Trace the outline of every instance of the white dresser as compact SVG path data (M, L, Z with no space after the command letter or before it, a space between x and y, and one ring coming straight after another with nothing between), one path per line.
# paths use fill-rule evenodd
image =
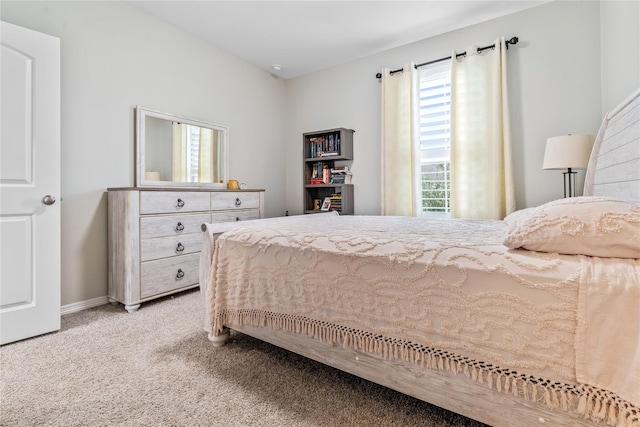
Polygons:
M203 243L202 223L226 222L262 218L264 214L264 190L230 190L155 188L108 188L108 237L109 249L108 294L110 301L123 303L129 312L136 311L142 302L198 286L200 253Z

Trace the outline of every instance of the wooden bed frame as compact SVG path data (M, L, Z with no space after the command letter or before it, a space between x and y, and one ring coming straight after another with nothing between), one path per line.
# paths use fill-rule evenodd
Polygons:
M486 384L480 384L461 374L454 374L444 371L425 368L413 363L400 360L386 360L375 354L361 352L350 348L345 348L314 339L305 335L293 334L278 330L249 326L233 327L237 331L333 367L416 398L475 420L494 426L532 426L536 425L590 427L606 424L596 424L580 415L560 410L554 410L542 403L528 401L521 397L489 390Z
M568 426L600 426L607 425L605 421L598 423L579 414L549 407L541 397L535 402L522 397L489 389L486 384L481 384L462 374L455 374L442 370L431 369L406 361L385 359L376 354L367 353L318 340L305 335L291 333L266 327L236 326L232 329L400 392L454 412L493 426L532 426L539 425ZM623 190L612 194L640 203L640 156L640 142L638 121L640 108L637 91L617 108L606 116L595 143L594 151L585 183L585 195L597 195L610 194L611 183L600 180L603 174L596 171L603 168L610 170L611 162L599 162L600 154L611 150L612 139L608 131L608 123L626 121L625 127L632 130L625 137L630 145L625 148L623 157L615 156L618 160L615 181L620 182L620 169L626 169ZM208 336L215 346L222 346L230 334L226 331L218 336ZM223 225L216 232L216 225L212 225L213 234L227 231ZM613 151L617 150L618 141L613 141ZM635 124L629 124L630 117L635 117ZM612 133L619 133L619 125ZM618 121L617 115L624 117Z

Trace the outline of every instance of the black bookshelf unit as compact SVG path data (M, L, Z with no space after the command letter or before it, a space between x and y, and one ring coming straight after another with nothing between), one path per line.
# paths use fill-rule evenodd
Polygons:
M304 213L308 214L332 211L336 211L343 215L354 215L353 197L354 193L350 169L353 158L353 138L354 130L343 128L335 128L326 130L304 133L303 137L304 175Z

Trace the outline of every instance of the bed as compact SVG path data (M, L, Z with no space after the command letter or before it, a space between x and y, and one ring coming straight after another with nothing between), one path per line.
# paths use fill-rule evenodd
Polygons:
M585 180L585 196L559 200L515 212L502 221L462 220L372 216L342 216L330 213L204 225L206 231L201 262L201 288L206 308L204 327L215 346L222 346L233 329L492 426L574 425L640 426L640 90L605 116L595 142Z

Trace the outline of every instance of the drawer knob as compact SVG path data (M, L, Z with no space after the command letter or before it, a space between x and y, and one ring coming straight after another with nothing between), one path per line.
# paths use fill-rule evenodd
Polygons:
M175 251L177 252L175 253L182 253L184 251L185 247L179 242L176 247Z
M176 233L177 232L180 232L184 230L184 225L180 222L178 222L175 228Z
M177 207L180 208L184 207L185 206L185 202L182 199L178 198L176 204Z
M183 270L182 269L178 269L176 276L176 280L181 280L184 276L185 274Z
M240 199L238 198L236 198L235 202L235 206L237 207L241 206L241 202L242 203Z

